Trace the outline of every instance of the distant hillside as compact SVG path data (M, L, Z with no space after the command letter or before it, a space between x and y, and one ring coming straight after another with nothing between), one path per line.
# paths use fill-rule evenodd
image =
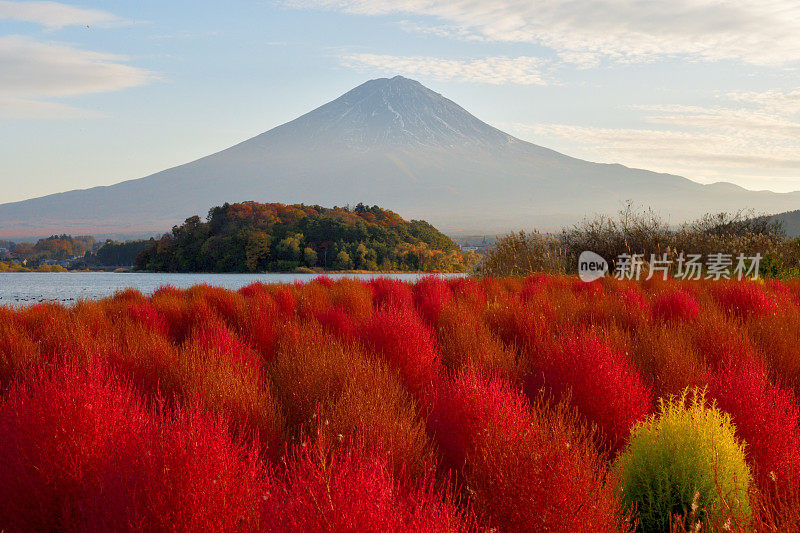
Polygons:
M780 223L784 229L787 237L800 237L800 210L795 210L776 214L769 217L772 221Z
M109 186L66 192L0 206L0 238L66 233L77 234L158 234L224 199L343 205L348 202L375 203L413 218L423 218L450 235L496 234L518 229L554 230L596 213L614 215L630 199L637 205L650 206L674 224L697 218L707 212L737 211L748 207L760 212L788 211L800 205L800 194L751 191L726 183L703 185L678 176L580 160L516 138L486 124L450 100L415 81L400 76L369 81L300 117L217 153L146 177Z
M327 270L344 270L465 271L469 265L454 242L425 221L416 220L407 221L392 211L358 204L355 208L327 208L316 205L270 203L265 204L250 201L211 208L206 222L195 215L140 253L135 264L141 270L189 272L202 271L229 272L289 271L301 268L321 268Z

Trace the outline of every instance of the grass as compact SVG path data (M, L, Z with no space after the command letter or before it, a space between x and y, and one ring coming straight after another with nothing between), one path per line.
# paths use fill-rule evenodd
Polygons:
M800 355L800 282L624 281L606 279L588 284L564 275L536 274L524 279L425 278L414 285L382 278L366 282L325 278L294 285L254 284L234 292L203 285L184 290L163 286L150 297L130 289L105 300L0 309L0 491L0 530L451 531L696 531L792 531L800 525Z

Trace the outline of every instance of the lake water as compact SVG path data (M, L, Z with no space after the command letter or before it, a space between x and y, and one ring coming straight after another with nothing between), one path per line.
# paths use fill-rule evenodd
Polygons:
M289 273L263 274L221 274L123 273L87 272L85 273L0 273L0 305L25 305L40 302L51 301L69 303L82 299L96 299L106 297L126 288L134 288L145 294L150 294L160 286L168 284L178 288L185 288L202 283L236 290L257 281L268 283L282 283L309 282L316 278L319 274L293 274ZM385 277L407 281L414 281L426 275L413 273L405 274L341 274L331 273L327 275L333 279L344 277L360 279L370 279L376 277ZM462 274L439 274L444 277L458 277Z

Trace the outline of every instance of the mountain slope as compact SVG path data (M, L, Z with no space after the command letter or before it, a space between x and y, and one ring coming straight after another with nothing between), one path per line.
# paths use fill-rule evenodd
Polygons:
M800 237L800 210L793 210L795 211L783 212L772 215L769 217L771 221L780 223L785 231L787 236L793 238Z
M453 102L413 81L399 76L368 81L340 97L292 121L218 153L137 180L0 205L0 237L62 233L113 233L162 231L194 214L204 215L211 205L247 200L332 205L363 203L383 205L407 218L423 218L450 234L496 232L536 226L550 228L575 221L590 213L615 213L627 199L654 208L677 222L708 212L749 208L770 213L800 207L800 193L781 194L749 191L730 184L701 185L681 177L579 160L515 138L484 123Z

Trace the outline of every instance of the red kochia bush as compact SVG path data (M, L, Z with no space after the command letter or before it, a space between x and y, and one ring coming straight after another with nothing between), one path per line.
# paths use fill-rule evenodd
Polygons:
M213 418L197 406L173 416L144 406L131 390L99 366L81 370L64 366L51 375L43 372L30 376L30 385L16 384L0 405L0 480L0 527L15 530L117 531L134 529L168 531L257 529L259 504L267 493L265 472L254 447L232 441L225 422Z
M332 308L316 313L315 317L325 329L337 335L343 339L354 339L356 332L356 326L350 316L342 309L338 308Z
M571 398L571 403L590 421L598 425L614 453L624 445L634 424L646 416L651 406L650 391L626 355L612 348L606 341L595 334L581 332L576 334L562 335L558 346L550 354L544 354L535 370L526 381L526 392L534 399L542 386L550 390L559 398Z
M198 327L191 338L200 344L205 350L218 350L234 360L252 367L260 368L261 362L259 357L250 345L243 341L221 323L209 322Z
M453 299L453 294L447 282L437 276L426 276L417 282L414 286L414 302L419 312L428 323L435 324L443 307Z
M455 301L443 309L440 314L436 329L440 347L442 363L449 372L455 374L463 369L472 368L514 379L518 377L516 356L515 352L504 344L487 326L477 308L465 301Z
M471 277L466 276L449 280L449 284L455 299L464 301L472 305L477 308L483 307L487 300L485 291L479 282L475 279Z
M717 371L709 374L708 379L710 396L717 401L718 406L732 415L739 436L746 441L748 460L756 467L760 485L764 490L776 483L779 490L786 490L786 484L789 480L796 481L800 471L800 413L794 394L789 390L771 383L762 365L750 357L738 358L731 357L721 365Z
M377 311L367 322L362 329L362 336L366 344L382 355L392 369L396 370L404 384L413 394L418 395L425 389L434 384L438 378L440 369L439 352L431 332L417 316L405 310L391 308Z
M242 338L251 344L261 356L264 361L269 361L274 358L277 339L279 334L279 329L286 326L288 322L283 318L278 316L279 312L276 302L266 293L260 293L251 299L247 307L247 313L241 314L238 329Z
M0 313L0 394L8 381L9 381L20 372L36 364L40 358L39 346L16 321L10 311L8 316ZM0 306L0 311L4 310Z
M745 319L755 315L767 315L777 312L777 304L776 299L762 288L753 282L727 282L714 286L713 294L720 308L728 313Z
M132 321L142 324L146 328L159 333L165 336L169 336L170 330L169 325L164 315L150 303L146 302L139 304L134 304L128 308L128 314Z
M615 322L620 326L630 330L636 330L646 325L652 314L652 310L650 304L642 292L633 287L623 287L606 298L603 304L607 309L607 317Z
M243 531L260 529L260 506L269 496L271 489L268 473L259 458L257 445L239 440L229 430L229 422L222 417L212 415L198 404L194 404L173 414L166 414L152 452L155 459L145 473L145 531Z
M537 400L533 406L500 379L483 377L469 373L444 383L438 388L435 407L429 419L430 431L436 436L446 467L455 469L471 498L475 509L487 524L505 531L556 531L566 533L576 531L628 531L627 518L618 515L620 504L618 488L607 479L605 460L596 451L590 434L564 406L552 407Z
M451 492L434 490L430 481L424 479L417 489L403 489L392 479L392 470L386 457L380 454L373 454L350 445L335 451L330 451L327 446L307 440L288 453L288 467L282 483L265 503L263 523L269 531L288 532L328 531L333 532L455 532L472 530L471 523L456 506Z
M413 302L413 294L410 286L406 283L400 281L387 278L380 277L371 279L368 284L373 294L373 301L376 308L387 307L392 307L404 309L411 309Z
M694 320L700 312L700 307L698 301L693 295L686 291L681 289L675 289L663 293L654 300L652 307L653 316L658 319L668 321L666 320L690 321Z
M296 299L293 293L285 286L280 286L276 289L270 287L272 290L272 296L279 310L286 315L292 315L296 312L297 304Z
M31 374L27 382L13 386L0 406L0 509L0 527L18 531L79 530L93 526L110 530L123 528L141 504L142 474L147 466L143 462L154 420L132 392L97 367L85 372L63 367L52 376L43 373ZM129 491L134 495L126 502L124 493ZM105 512L106 522L100 521Z

